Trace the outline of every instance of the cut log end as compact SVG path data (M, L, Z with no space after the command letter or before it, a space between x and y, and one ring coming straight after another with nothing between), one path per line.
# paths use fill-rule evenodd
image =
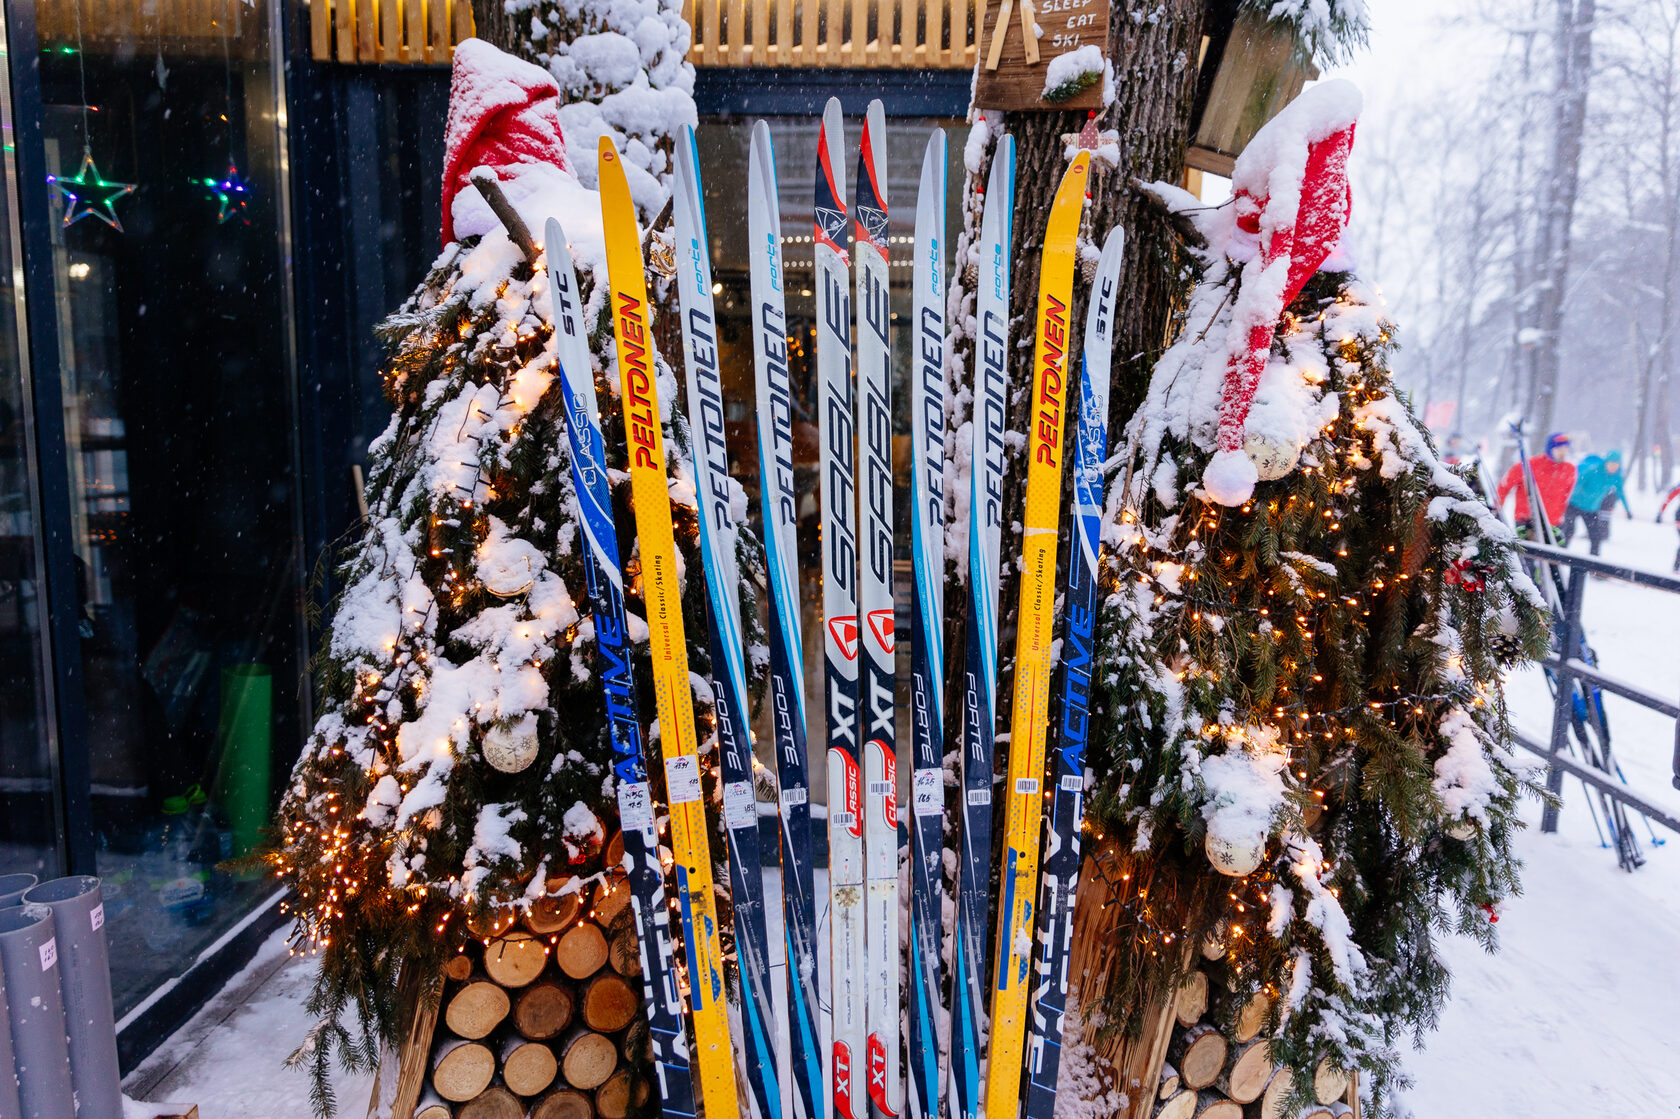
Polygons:
M539 1100L532 1109L530 1119L593 1119L594 1107L588 1095L574 1089L566 1088L549 1093Z
M460 1041L446 1044L440 1048L432 1072L431 1080L432 1088L443 1100L454 1103L463 1103L475 1099L488 1087L495 1071L496 1059L489 1047L475 1041Z
M556 962L564 973L574 979L585 979L597 973L607 961L608 952L606 939L600 928L594 924L585 922L572 926L561 937L555 951Z
M447 979L457 982L464 982L471 976L473 967L472 959L463 952L449 958L442 968Z
M1293 1091L1294 1081L1293 1074L1288 1067L1280 1067L1274 1072L1263 1091L1258 1110L1260 1119L1292 1119L1292 1114L1288 1110L1287 1105Z
M1189 1027L1198 1023L1206 1013L1208 1005L1208 976L1201 969L1189 972L1175 995L1174 1010L1179 1025Z
M502 1081L517 1096L528 1097L535 1096L546 1090L554 1083L558 1070L558 1061L550 1047L540 1042L525 1041L521 1039L511 1044L504 1052L502 1066Z
M534 901L524 915L523 921L526 928L539 936L551 936L576 923L582 912L584 900L581 890L555 896L545 896Z
M547 1040L558 1036L571 1025L575 1010L575 996L569 988L550 980L535 983L520 994L514 1012L514 1026L522 1036L533 1041Z
M495 1086L488 1089L458 1109L457 1113L458 1119L525 1119L525 1107L512 1092L501 1086Z
M1246 1104L1260 1098L1272 1077L1274 1066L1270 1056L1270 1042L1264 1039L1257 1039L1231 1048L1224 1072L1216 1083L1220 1091L1239 1104Z
M1189 1090L1181 1090L1164 1100L1155 1111L1153 1119L1193 1119L1197 1102L1197 1093Z
M589 981L583 992L581 1013L584 1023L592 1029L602 1033L614 1033L626 1027L636 1015L641 1005L641 993L616 972L605 969Z
M1158 1089L1158 1098L1162 1100L1168 1099L1176 1094L1180 1087L1180 1076L1176 1069L1170 1063L1163 1066Z
M508 994L500 985L480 979L466 984L449 1000L444 1014L445 1024L458 1037L470 1040L475 1040L485 1037L507 1017L511 1004Z
M1194 1119L1243 1119L1243 1107L1219 1093L1210 1091L1203 1091L1197 1094L1196 1108L1192 1113Z
M593 1031L579 1030L570 1035L564 1044L561 1060L562 1073L568 1085L581 1090L592 1091L604 1083L616 1068L618 1061L618 1049L612 1039Z
M491 979L505 988L518 989L527 986L536 980L545 966L548 956L548 945L536 936L523 931L517 931L493 940L484 949L484 969Z
M626 1119L635 1103L634 1099L636 1081L629 1069L620 1067L595 1091L595 1108L599 1119Z
M1211 1026L1204 1024L1187 1029L1172 1048L1172 1056L1183 1086L1189 1090L1200 1090L1212 1086L1224 1070L1229 1045L1224 1036Z
M1313 1080L1313 1092L1315 1100L1322 1104L1329 1105L1342 1100L1347 1093L1350 1082L1350 1076L1348 1072L1335 1066L1328 1058L1324 1058L1315 1068Z
M609 950L610 964L615 971L628 978L639 979L642 974L642 964L639 939L634 927L627 927L612 939Z

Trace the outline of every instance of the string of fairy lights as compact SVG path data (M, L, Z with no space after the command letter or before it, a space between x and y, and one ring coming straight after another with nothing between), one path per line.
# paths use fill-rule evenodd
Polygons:
M1345 573L1317 567L1311 556L1298 553L1285 584L1266 587L1262 604L1235 599L1243 578L1255 575L1242 543L1257 514L1276 538L1322 541L1326 547L1301 551L1347 558L1349 521L1360 514L1363 481L1381 476L1372 468L1377 434L1360 409L1388 391L1368 385L1365 370L1372 349L1390 343L1390 328L1384 323L1372 338L1354 335L1333 344L1337 356L1324 389L1340 394L1338 413L1316 435L1296 472L1306 484L1296 492L1230 509L1202 500L1162 536L1134 528L1122 559L1105 564L1101 579L1111 593L1129 578L1149 591L1163 633L1173 633L1175 647L1212 653L1206 665L1190 658L1173 673L1182 686L1220 689L1226 672L1246 673L1261 653L1273 659L1272 701L1250 696L1262 734L1216 720L1200 729L1201 740L1231 748L1280 749L1306 807L1293 824L1305 836L1330 804L1337 773L1345 777L1367 731L1422 736L1448 705L1484 706L1492 700L1486 685L1469 682L1457 650L1442 651L1443 672L1425 673L1435 686L1414 693L1388 683L1384 696L1353 666L1339 662L1330 682L1320 664L1328 629L1343 637L1394 601L1436 584L1436 556L1427 548L1413 570L1404 569L1410 559L1392 543L1376 554L1369 585L1353 593L1328 584ZM1100 846L1083 871L1098 876L1102 910L1119 910L1109 927L1130 932L1134 945L1156 960L1171 946L1217 942L1238 974L1246 967L1244 946L1254 944L1253 918L1269 911L1272 888L1293 874L1335 878L1332 860L1298 864L1287 848L1226 885L1222 910L1202 924L1186 924L1184 910L1151 897L1149 885L1136 881L1137 857L1119 854L1102 827L1087 820L1084 834ZM1321 336L1329 307L1309 318L1287 315L1281 333L1287 343L1308 330ZM1141 526L1142 513L1128 475L1122 486L1128 501L1120 520ZM1466 598L1481 592L1474 580L1443 580ZM1281 564L1292 563L1280 542Z

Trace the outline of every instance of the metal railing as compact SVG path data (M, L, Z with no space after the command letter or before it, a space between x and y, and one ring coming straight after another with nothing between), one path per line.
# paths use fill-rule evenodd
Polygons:
M1660 697L1608 674L1587 660L1581 620L1587 576L1594 575L1668 593L1680 594L1680 577L1648 572L1557 547L1523 541L1521 549L1543 578L1554 579L1561 592L1561 615L1554 620L1557 642L1553 653L1542 663L1554 681L1554 708L1549 742L1544 744L1517 732L1513 736L1518 744L1548 760L1547 787L1555 799L1543 811L1542 832L1556 832L1564 776L1576 777L1605 799L1607 814L1611 803L1644 816L1650 821L1680 834L1680 818L1641 796L1626 784L1611 752L1608 731L1595 693L1610 693L1675 720L1672 784L1680 789L1680 701ZM1628 865L1624 841L1616 843L1624 866ZM1586 760L1571 755L1572 738ZM1620 823L1626 831L1625 813Z

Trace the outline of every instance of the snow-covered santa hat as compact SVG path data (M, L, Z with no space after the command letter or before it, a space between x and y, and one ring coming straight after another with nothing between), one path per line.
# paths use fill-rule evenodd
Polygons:
M542 68L503 52L483 39L471 38L455 47L445 139L445 159L442 186L442 242L487 233L496 223L476 190L470 188L469 173L484 165L494 170L509 195L517 201L517 181L532 167L570 171L558 113L560 92L554 78Z
M1331 80L1304 92L1256 135L1236 162L1231 179L1237 228L1258 240L1258 252L1244 266L1229 339L1229 359L1220 406L1217 450L1203 477L1204 486L1212 500L1231 507L1249 500L1260 473L1245 448L1245 423L1270 354L1275 328L1286 307L1338 246L1352 211L1347 162L1363 100L1356 86L1346 80Z

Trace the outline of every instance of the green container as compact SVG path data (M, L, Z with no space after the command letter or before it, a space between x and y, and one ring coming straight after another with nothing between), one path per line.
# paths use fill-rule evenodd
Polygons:
M273 694L272 671L266 664L246 664L224 668L221 674L221 702L219 732L221 755L219 771L221 800L231 828L235 857L256 850L262 843L262 829L269 824Z

